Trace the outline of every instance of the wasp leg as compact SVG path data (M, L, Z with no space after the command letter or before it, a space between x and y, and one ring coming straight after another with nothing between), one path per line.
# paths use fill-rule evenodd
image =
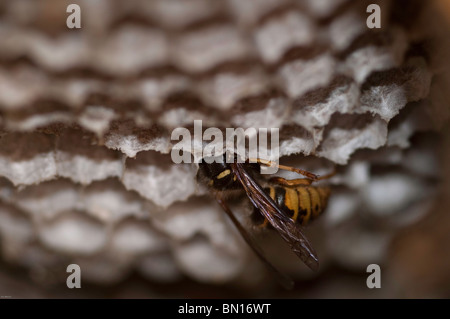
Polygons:
M256 226L260 229L264 229L267 228L268 224L269 226L269 221L267 219L263 219L265 220L260 224Z
M317 175L312 173L305 170L300 169L288 166L277 164L276 162L262 159L249 159L250 162L254 162L267 166L272 167L276 167L283 170L287 170L304 176L312 180L316 180L320 177Z
M334 176L337 172L336 167L335 167L332 173L326 175L320 176L318 176L315 180L307 178L305 179L298 179L288 180L281 177L274 177L270 178L269 182L275 183L283 186L292 187L303 185L310 185L314 182L316 181L328 179Z
M288 187L294 187L302 185L312 185L310 184L314 181L310 179L300 179L288 180L281 177L273 177L269 179L269 182L272 183Z
M337 169L335 165L334 166L333 171L330 173L326 175L320 176L319 176L317 180L321 180L328 179L334 176L335 174L336 176L337 170Z

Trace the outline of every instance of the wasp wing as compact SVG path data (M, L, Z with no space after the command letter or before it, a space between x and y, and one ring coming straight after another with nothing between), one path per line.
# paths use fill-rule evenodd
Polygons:
M289 216L280 209L270 197L266 194L262 188L249 174L244 168L242 163L232 163L231 167L238 180L242 185L252 203L270 223L280 235L289 245L294 253L312 270L317 270L319 266L317 255L306 237L303 233L301 226L293 221Z
M295 283L288 277L281 272L271 263L267 259L259 246L249 232L247 232L232 212L228 206L219 193L216 193L216 199L231 220L247 244L251 247L254 252L272 273L274 273L280 283L287 289L292 289Z

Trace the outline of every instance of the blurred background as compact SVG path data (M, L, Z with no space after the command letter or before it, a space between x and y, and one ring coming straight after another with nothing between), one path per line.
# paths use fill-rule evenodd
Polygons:
M450 298L450 144L449 1L257 0L141 0L125 1L103 0L0 0L0 296L19 298ZM316 274L308 271L273 234L261 235L260 242L270 259L297 282L293 290L284 290L251 251L205 189L196 183L196 165L172 165L170 133L175 127L190 127L195 119L202 119L205 127L280 127L281 163L323 174L336 165L338 174L327 182L333 189L327 213L305 230L317 252L322 266ZM68 264L80 264L82 289L68 289L66 284ZM381 289L369 289L366 285L368 264L381 266ZM376 3L381 8L380 29L367 28L368 5ZM69 4L78 4L81 11L81 28L68 29ZM235 201L234 210L244 215L251 211L250 204L243 199Z

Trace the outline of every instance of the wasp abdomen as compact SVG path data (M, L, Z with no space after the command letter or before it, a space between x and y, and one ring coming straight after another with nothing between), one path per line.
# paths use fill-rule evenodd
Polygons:
M318 217L325 209L327 205L330 192L330 188L326 187L300 186L296 187L269 186L265 190L279 207L281 207L284 211L288 212L293 220L298 222L302 225L306 225L309 221Z

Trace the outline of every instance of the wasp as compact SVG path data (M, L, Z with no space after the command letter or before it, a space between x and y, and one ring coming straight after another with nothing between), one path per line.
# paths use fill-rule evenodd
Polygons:
M231 162L226 160L225 154L221 162L207 163L204 159L199 163L198 180L206 180L217 201L236 227L243 238L256 254L277 276L279 280L285 287L289 288L293 287L293 281L275 268L267 259L256 241L235 216L228 205L224 194L231 190L243 190L253 205L255 210L263 220L258 226L263 229L268 226L276 230L281 237L290 247L293 252L311 269L315 271L319 268L319 261L315 251L304 233L303 227L323 213L327 205L330 194L330 187L312 185L314 182L332 177L337 170L328 175L320 176L304 170L279 164L261 159L248 160L240 163L235 156ZM262 178L260 172L261 166L273 166L299 174L305 177L291 180L276 176L267 180ZM259 179L264 183L265 187L261 186Z

